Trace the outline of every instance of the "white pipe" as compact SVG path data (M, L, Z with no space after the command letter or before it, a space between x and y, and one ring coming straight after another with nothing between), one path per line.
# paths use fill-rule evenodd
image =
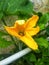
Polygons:
M17 53L16 53L13 55L1 61L0 60L0 65L5 65L9 64L14 61L20 58L30 52L31 52L31 49L29 48L27 48L23 50Z

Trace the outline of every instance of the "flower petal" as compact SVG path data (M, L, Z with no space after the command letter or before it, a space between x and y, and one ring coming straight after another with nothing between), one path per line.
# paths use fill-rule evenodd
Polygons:
M19 37L18 33L17 35L17 30L13 27L11 27L5 26L6 31L11 35L17 37Z
M37 28L32 28L28 30L27 31L28 34L32 36L36 35L40 30L39 26L35 27Z
M29 47L34 50L37 50L38 49L38 45L37 44L32 37L28 35L28 32L26 35L20 38L20 40L21 40Z
M25 26L26 24L26 29L31 28L35 26L39 18L37 15L34 15L26 21Z
M9 27L5 26L6 31L11 35L12 35L18 38L26 44L26 45L34 50L38 49L38 45L37 44L34 40L34 38L33 40L31 36L28 35L30 34L27 33L23 36L18 35L17 30L13 27Z

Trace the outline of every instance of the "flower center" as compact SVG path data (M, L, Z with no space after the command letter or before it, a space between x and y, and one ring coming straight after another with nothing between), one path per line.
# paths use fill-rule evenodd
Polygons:
M26 35L25 34L24 31L19 31L18 34L22 36Z
M17 27L18 33L20 36L24 36L25 35L24 28L25 30L24 23L25 25L25 20L17 20Z

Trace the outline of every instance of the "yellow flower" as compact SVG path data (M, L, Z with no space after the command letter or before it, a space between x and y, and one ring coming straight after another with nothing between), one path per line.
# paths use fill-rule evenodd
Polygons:
M25 22L25 20L17 20L14 25L15 26L11 27L5 26L6 31L11 35L16 37L20 39L22 41L28 46L34 50L37 50L38 49L38 45L37 44L31 36L32 36L36 35L39 31L40 30L39 26L35 27L36 24L39 18L37 15L34 15Z

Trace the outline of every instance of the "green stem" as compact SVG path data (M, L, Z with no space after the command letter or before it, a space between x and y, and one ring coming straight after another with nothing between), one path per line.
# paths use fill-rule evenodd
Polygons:
M11 38L15 46L17 47L16 43L12 36L10 35L9 35ZM2 21L4 24L4 25L8 26L7 25L3 18L2 17Z
M16 42L17 40L19 51L23 50L22 49L22 45L21 40L20 42L17 38Z

